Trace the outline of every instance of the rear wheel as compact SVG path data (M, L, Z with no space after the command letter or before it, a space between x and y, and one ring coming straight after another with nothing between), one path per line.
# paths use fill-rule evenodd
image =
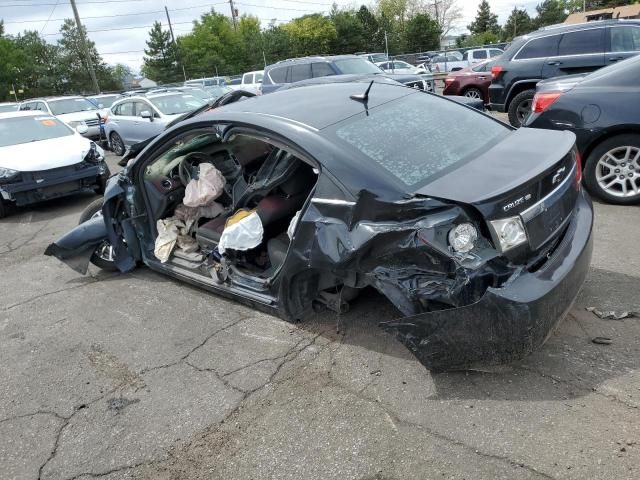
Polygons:
M482 99L482 93L479 89L475 88L469 88L464 92L463 96L474 99Z
M0 219L5 218L8 214L9 213L8 210L9 208L6 202L0 197Z
M591 193L610 203L626 205L640 203L640 134L626 134L613 137L603 142L592 151L585 164L584 173L585 184Z
M106 271L118 271L114 261L114 253L113 248L109 242L105 240L97 246L92 255L90 261L98 267ZM102 217L102 212L103 198L101 197L90 203L80 215L79 224L96 217Z
M119 156L123 156L125 152L125 146L123 140L117 132L112 132L109 137L110 141L110 145L112 150L115 154Z
M527 117L531 111L532 102L535 94L535 89L531 89L518 93L512 100L509 106L508 111L509 121L512 126L519 128Z

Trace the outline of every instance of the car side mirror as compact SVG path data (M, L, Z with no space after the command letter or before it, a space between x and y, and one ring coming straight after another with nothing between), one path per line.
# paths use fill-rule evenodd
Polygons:
M78 134L83 135L87 133L88 131L88 127L84 124L79 124L81 125L77 125L75 129Z
M150 111L146 110L145 110L141 112L140 115L143 118L147 118L151 121L153 121L153 116Z

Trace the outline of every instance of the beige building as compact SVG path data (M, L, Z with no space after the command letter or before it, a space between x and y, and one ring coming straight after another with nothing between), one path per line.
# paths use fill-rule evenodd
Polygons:
M640 19L640 4L630 5L589 11L570 14L564 22L566 24L574 24L598 20L619 19Z

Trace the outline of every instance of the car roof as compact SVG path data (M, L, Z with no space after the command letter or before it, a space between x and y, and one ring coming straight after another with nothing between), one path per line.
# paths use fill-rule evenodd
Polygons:
M362 95L368 87L368 82L350 82L348 83L334 83L315 85L309 85L303 88L295 88L275 92L265 95L253 97L241 102L237 102L221 107L203 115L224 118L224 113L242 113L284 119L294 123L301 124L313 129L320 130L351 116L362 113L365 107L360 101L350 99L351 95ZM397 85L376 82L371 88L367 107L371 108L411 94L427 94L419 90L408 88L402 85Z
M14 111L12 112L8 112L0 113L0 119L14 118L19 117L41 116L51 117L51 115L46 112L36 111Z
M298 64L302 63L323 62L323 61L328 62L345 59L361 59L359 55L346 54L344 55L312 56L301 57L283 60L271 65L267 66L264 71L280 66Z
M622 20L610 19L608 20L603 20L586 22L574 24L559 24L543 27L537 30L521 36L517 37L513 40L536 38L558 33L559 34L563 33L588 29L600 26L604 26L633 24L640 25L640 20Z

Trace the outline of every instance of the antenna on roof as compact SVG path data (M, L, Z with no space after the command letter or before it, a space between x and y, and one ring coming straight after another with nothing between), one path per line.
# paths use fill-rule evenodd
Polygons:
M364 93L365 94L356 94L350 95L350 99L361 102L366 104L368 102L369 92L371 88L374 83L374 79L373 81L372 79L368 87Z

